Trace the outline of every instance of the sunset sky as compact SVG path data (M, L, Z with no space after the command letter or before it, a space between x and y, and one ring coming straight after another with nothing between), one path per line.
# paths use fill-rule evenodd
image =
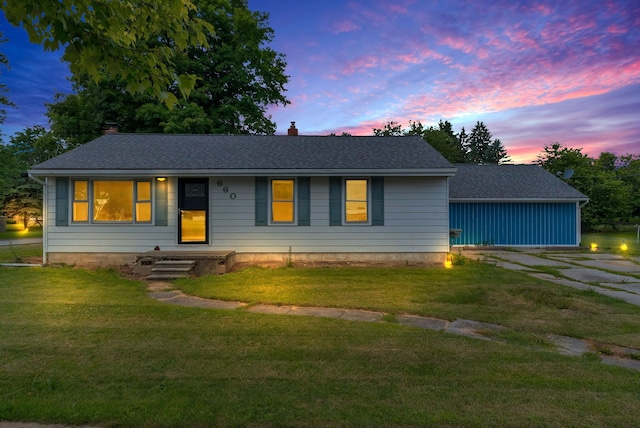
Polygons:
M269 23L276 33L271 48L286 55L290 79L286 94L292 104L269 110L281 134L295 121L301 134L325 135L332 132L371 135L372 129L392 120L405 125L411 120L434 126L441 119L450 121L457 133L463 126L468 132L478 120L484 122L495 137L501 139L514 163L533 162L544 146L556 141L595 157L602 151L640 154L640 1L634 0L487 1L367 0L349 1L249 0L249 8L270 13ZM10 97L19 107L9 110L2 132L5 137L27 126L47 125L44 103L53 101L55 91L69 91L67 66L58 60L59 54L45 53L40 46L29 44L23 30L10 27L2 16L0 28L9 41L0 46L10 61L11 71L2 71L1 79L10 89Z

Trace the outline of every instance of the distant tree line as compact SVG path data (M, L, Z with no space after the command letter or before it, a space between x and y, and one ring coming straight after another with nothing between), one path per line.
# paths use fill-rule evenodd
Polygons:
M582 153L580 149L565 147L557 142L545 145L536 162L549 172L562 178L570 185L589 197L589 202L582 210L582 226L584 230L591 231L601 226L615 229L620 223L640 220L640 154L630 154L619 156L609 152L603 152L596 158L592 158Z
M452 123L440 120L437 127L432 126L426 127L419 121L410 121L407 128L394 121L387 122L382 128L373 128L373 134L377 136L399 136L416 135L420 136L448 160L453 163L500 164L509 162L510 158L502 142L498 139L493 139L492 134L484 123L479 120L468 135L463 127L458 134L454 133Z

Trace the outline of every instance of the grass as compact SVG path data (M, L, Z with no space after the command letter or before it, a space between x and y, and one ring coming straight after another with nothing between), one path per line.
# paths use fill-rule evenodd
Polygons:
M362 323L320 318L278 316L172 306L147 298L144 283L120 278L115 272L59 268L0 268L0 420L115 426L517 426L634 426L639 417L638 400L640 373L601 364L595 356L569 357L530 347L527 340L503 345L388 323ZM599 327L627 343L639 335L639 309L591 294L567 292L536 282L525 282L518 293L508 282L523 282L523 276L501 276L499 269L466 262L461 271L402 269L393 270L345 269L250 269L224 277L207 277L208 287L247 297L263 283L266 288L249 300L276 300L312 304L350 305L354 298L371 296L366 306L392 311L492 317L517 321L529 310L529 323L535 325L541 312L552 311L560 325L566 322L565 302L576 317L592 318L590 326L575 326L584 336ZM331 297L350 282L351 295ZM518 305L517 317L501 306L507 303ZM478 281L481 277L492 279L488 288ZM616 324L626 318L628 332ZM451 293L443 287L446 281L454 285ZM296 291L293 278L301 284ZM495 295L489 288L503 290Z
M27 238L38 238L42 237L42 228L37 225L24 229L23 224L7 224L7 230L4 232L0 232L0 240L10 240L12 245L6 246L0 246L0 263L13 263L34 262L35 259L40 259L36 262L41 264L42 258L42 244L21 244L19 240Z
M17 240L27 238L39 238L43 236L42 226L35 225L25 229L22 224L6 224L6 232L0 232L0 240Z
M590 291L577 290L540 280L521 273L470 260L452 269L436 268L269 268L251 267L231 274L176 281L176 286L186 293L203 297L244 302L356 308L399 314L406 313L452 320L462 318L504 325L522 333L534 335L553 333L640 348L640 308Z
M623 231L613 232L612 231L592 233L586 233L582 234L582 245L588 248L592 243L596 243L601 251L605 251L628 256L640 256L640 243L636 242L637 238L637 233L636 229ZM627 245L627 250L622 251L621 246L623 243Z
M0 246L0 263L23 263L27 262L32 263L42 263L42 244L18 244L20 245Z

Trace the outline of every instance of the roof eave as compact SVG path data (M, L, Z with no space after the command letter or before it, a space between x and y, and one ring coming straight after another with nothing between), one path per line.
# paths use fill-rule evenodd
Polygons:
M183 177L208 176L290 176L294 175L313 176L376 175L383 176L428 176L449 177L455 174L457 168L417 168L415 169L285 169L178 169L151 169L147 170L133 169L34 169L27 171L36 176L63 177L132 177L179 176Z

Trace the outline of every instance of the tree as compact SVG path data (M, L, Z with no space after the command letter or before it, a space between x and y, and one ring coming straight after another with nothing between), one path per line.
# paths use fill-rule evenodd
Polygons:
M170 110L145 94L130 95L126 90L124 81L106 76L98 85L85 75L74 75L73 80L75 94L57 96L56 101L48 106L48 114L53 130L72 146L83 144L101 134L106 121L118 122L123 132L200 133L232 134L243 133L274 134L276 126L266 114L268 106L289 103L283 94L288 78L285 74L286 63L283 56L266 46L273 38L273 30L267 25L268 14L249 11L246 0L196 0L197 10L192 12L219 30L208 36L209 49L191 47L176 58L175 65L179 72L197 75L198 79L187 103L183 100ZM173 86L172 91L179 96L179 89Z
M6 117L6 113L5 106L12 106L14 105L10 100L7 94L8 90L7 86L3 83L0 82L0 124L4 123ZM0 77L2 68L9 68L7 57L0 51ZM0 32L0 45L8 40L4 38L3 33ZM2 140L0 134L0 145Z
M567 148L556 142L549 145L544 146L543 151L538 157L538 164L548 171L562 178L570 185L589 197L589 203L582 209L582 227L586 230L593 230L597 227L602 225L615 228L619 222L629 216L633 206L630 198L631 187L617 176L616 156L610 153L603 152L598 159L593 159L582 153L581 149Z
M377 136L396 136L419 135L450 162L455 163L466 163L470 162L485 163L503 163L509 159L505 148L499 140L490 141L491 135L484 125L479 122L487 133L489 142L483 150L482 156L472 156L468 150L471 146L469 142L470 138L463 128L458 136L454 134L452 124L448 121L444 121L440 120L437 128L432 126L426 127L419 121L410 121L408 129L403 129L402 125L398 122L392 121L385 123L382 128L373 128L373 134Z
M374 128L373 131L374 136L403 136L407 134L403 130L402 125L397 122L393 121L388 121L390 122L385 123L382 128Z
M64 145L59 143L51 132L40 126L36 126L17 133L11 137L8 146L2 146L0 153L0 164L3 165L4 171L0 176L9 186L0 194L3 211L10 215L18 215L22 216L24 226L27 227L29 218L35 216L40 216L42 212L42 186L28 177L27 169L36 164L56 156L65 150Z
M52 51L64 48L63 59L69 62L72 73L76 75L87 74L96 82L107 76L121 79L129 93L148 93L171 107L177 100L176 95L167 89L177 84L182 95L187 95L195 85L196 75L177 72L175 65L176 56L191 46L207 47L207 35L214 33L214 28L195 14L195 5L189 0L164 0L160 2L149 2L145 0L128 0L97 2L89 0L4 0L0 5L9 23L25 28L32 42L42 44L45 50ZM164 44L155 43L159 39L166 40Z
M617 171L619 178L630 186L630 192L629 199L632 204L632 211L631 215L635 217L640 217L640 154L627 154L618 158L619 167Z
M464 147L466 151L466 155L468 163L487 164L495 164L504 163L509 161L509 157L505 148L499 139L492 140L492 135L484 123L479 121L472 129L468 138L465 137Z

